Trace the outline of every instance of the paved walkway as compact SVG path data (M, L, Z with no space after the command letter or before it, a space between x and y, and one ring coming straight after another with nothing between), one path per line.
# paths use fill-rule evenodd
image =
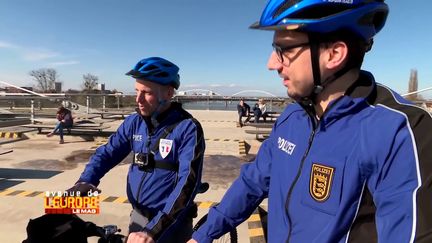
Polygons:
M0 151L12 151L8 153L0 154L0 206L2 210L0 220L0 242L20 242L26 238L25 228L30 218L38 217L44 213L42 196L44 191L61 191L70 187L77 180L89 158L97 147L105 142L106 138L87 135L77 136L65 136L65 144L58 144L58 136L48 138L43 134L38 134L34 132L26 132L27 139L1 145ZM250 152L256 152L260 142L255 141L255 136L244 133L244 128L236 128L237 113L234 111L190 111L200 121L204 129L207 147L205 157L203 180L210 183L210 190L204 194L197 195L196 201L203 202L219 202L225 192L240 171L240 166L250 160L254 156L248 155L239 155L239 141L245 140L251 145ZM124 202L126 194L126 175L130 159L127 158L112 170L103 178L99 187L102 191L101 213L97 215L80 215L83 219L92 221L99 225L110 224L116 224L126 232L129 219L130 205ZM250 242L251 234L263 234L258 231L251 231L246 222L238 227L239 242ZM199 209L199 218L207 212L210 203L202 203ZM105 123L115 130L122 121L116 120Z

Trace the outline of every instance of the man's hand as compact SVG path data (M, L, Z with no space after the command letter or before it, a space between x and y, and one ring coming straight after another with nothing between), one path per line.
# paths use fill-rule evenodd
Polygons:
M68 192L74 192L76 196L76 192L80 192L80 196L88 196L88 192L92 192L93 195L96 191L98 194L102 191L95 186L89 183L85 182L77 182L74 186L66 190Z
M144 232L133 232L129 234L128 238L127 243L154 243L154 241L151 236Z
M186 243L198 243L196 240L192 239L191 239Z

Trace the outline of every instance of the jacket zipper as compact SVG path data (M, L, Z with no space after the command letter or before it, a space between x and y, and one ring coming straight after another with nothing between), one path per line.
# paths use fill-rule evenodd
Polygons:
M309 138L307 150L305 152L302 158L298 171L294 180L290 187L289 191L288 192L285 204L285 209L287 216L289 224L289 230L287 238L285 242L289 243L292 232L292 223L291 219L289 215L289 204L293 190L300 177L305 160L308 155L318 126L316 121L315 118L311 117L311 120L313 128L312 132Z
M141 190L143 186L145 178L146 178L147 172L143 172L143 175L140 182L136 197L137 203L137 204L141 203L139 202L140 194ZM151 138L152 134L149 134L149 130L148 133L146 145L147 150L145 151L148 153L150 149Z

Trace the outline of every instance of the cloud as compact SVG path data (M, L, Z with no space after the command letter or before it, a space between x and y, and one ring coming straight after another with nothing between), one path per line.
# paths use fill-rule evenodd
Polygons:
M19 86L31 86L35 83L32 82L34 82L29 75L24 74L20 74L14 73L13 74L7 73L2 72L0 75L0 81L1 81L13 84Z
M181 85L181 87L186 88L199 88L204 86L200 84L183 84L185 85Z
M30 61L38 61L52 58L60 56L60 53L49 50L24 50L22 54L24 59Z
M212 88L219 87L223 87L227 85L219 84L209 84L208 87L214 87Z
M0 40L0 48L9 49L15 49L16 51L24 60L29 61L39 61L54 58L63 56L62 55L62 54L58 52L43 48L36 48L24 46L22 46L5 41Z
M234 83L230 83L232 84L209 84L208 87L218 88L219 87L226 88L241 87L243 87L239 85Z
M80 63L79 61L71 60L72 61L67 61L55 62L49 63L48 66L54 66L52 67L60 66L71 65L75 65Z
M17 48L19 47L15 45L7 42L1 41L0 42L0 48L11 49Z
M204 84L200 83L201 84L194 83L190 83L188 84L184 84L180 86L184 89L202 89L211 90L216 88L217 89L221 89L238 88L242 88L240 85L232 83L230 84L212 83L208 84ZM243 87L243 88L247 88L245 87Z

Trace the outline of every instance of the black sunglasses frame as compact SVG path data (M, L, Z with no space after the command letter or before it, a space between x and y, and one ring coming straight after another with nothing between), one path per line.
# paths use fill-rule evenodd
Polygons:
M310 45L310 42L305 42L303 43L293 44L293 45L282 47L275 43L272 43L273 50L274 50L278 57L278 59L282 64L284 61L284 57L283 57L284 52L286 52L295 48L302 47L309 45Z

